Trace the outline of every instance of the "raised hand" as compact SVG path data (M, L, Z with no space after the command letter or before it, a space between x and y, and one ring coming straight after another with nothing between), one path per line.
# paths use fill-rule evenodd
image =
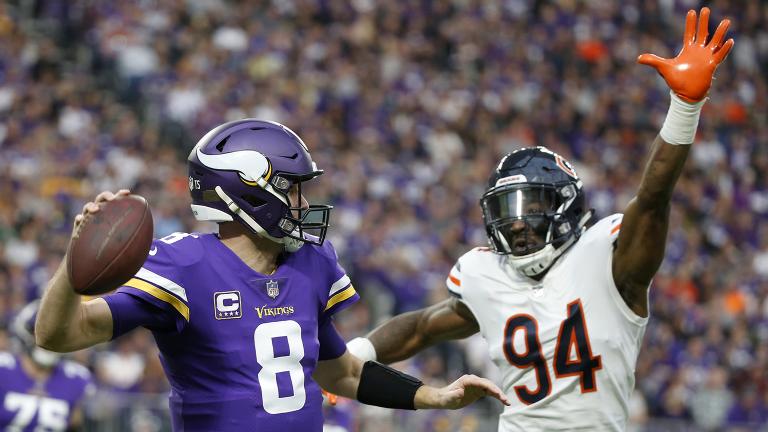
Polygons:
M420 387L416 394L414 404L417 409L427 408L448 409L460 409L472 403L485 396L491 396L499 400L507 406L510 404L505 394L494 384L489 380L472 375L464 375L450 385L439 389L427 386Z
M117 193L113 193L110 191L104 191L98 194L94 201L88 202L83 206L82 213L75 216L73 231L73 236L77 236L80 227L87 216L96 213L100 210L99 203L110 201L122 196L130 195L130 191L126 189L120 189Z
M717 67L726 57L734 45L734 39L729 39L723 43L724 38L730 24L730 19L725 19L721 21L709 43L707 43L708 29L708 23L710 12L709 8L703 7L700 12L698 19L698 31L696 27L697 16L695 11L691 10L687 13L683 47L678 55L672 59L665 59L652 54L643 54L638 57L638 62L655 68L664 79L668 85L679 97L687 102L695 103L705 98L711 85L713 76Z

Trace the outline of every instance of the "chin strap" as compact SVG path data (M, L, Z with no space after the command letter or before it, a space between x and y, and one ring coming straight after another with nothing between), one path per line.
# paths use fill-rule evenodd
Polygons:
M534 253L519 257L508 255L507 257L512 267L525 275L530 277L539 275L550 267L554 261L568 249L580 236L585 231L585 227L593 215L594 211L590 209L583 215L578 224L579 235L573 235L564 243L559 248L555 248L552 244L549 244L542 249Z
M216 186L215 191L220 198L227 206L230 211L235 214L250 228L257 234L274 242L280 244L282 244L287 252L295 252L301 248L304 244L302 241L288 236L281 238L279 238L272 236L263 229L253 218L244 211L226 194L220 186Z

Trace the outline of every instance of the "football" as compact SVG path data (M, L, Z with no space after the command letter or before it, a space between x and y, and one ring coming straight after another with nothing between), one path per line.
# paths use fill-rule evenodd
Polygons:
M153 239L153 219L147 202L143 197L136 195L127 195L110 201L99 203L100 211L88 215L82 223L78 235L70 241L67 257L67 268L70 282L75 292L82 295L98 295L114 290L130 279L140 268L146 259Z

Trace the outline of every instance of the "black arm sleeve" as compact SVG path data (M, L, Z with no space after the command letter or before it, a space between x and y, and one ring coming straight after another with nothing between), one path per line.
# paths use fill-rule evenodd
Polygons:
M366 361L363 367L357 393L357 398L361 403L388 408L415 410L414 399L417 390L424 384L416 378L374 361Z

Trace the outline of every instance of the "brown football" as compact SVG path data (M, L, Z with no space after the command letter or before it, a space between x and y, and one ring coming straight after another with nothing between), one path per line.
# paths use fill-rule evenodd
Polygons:
M77 236L71 240L67 255L67 268L71 285L76 293L83 295L98 295L114 290L130 279L140 269L147 257L153 238L153 221L150 209L145 199L137 195L128 195L107 202L99 203L100 211L86 217Z

